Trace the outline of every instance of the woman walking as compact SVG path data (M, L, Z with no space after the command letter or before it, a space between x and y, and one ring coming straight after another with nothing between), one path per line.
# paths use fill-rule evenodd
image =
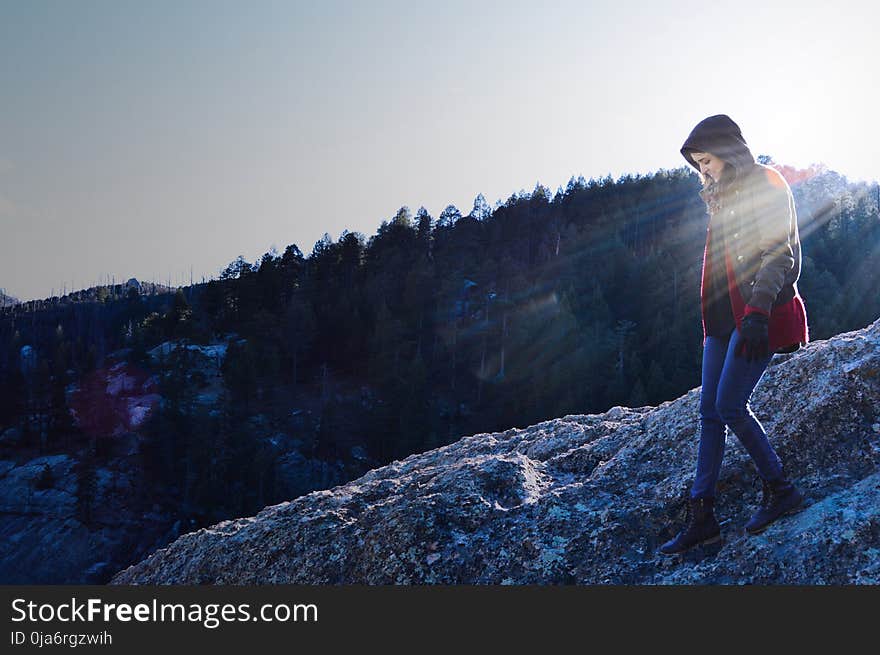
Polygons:
M782 464L747 402L775 352L792 352L809 341L804 304L797 287L802 260L795 207L791 189L778 171L755 161L737 124L725 114L710 116L696 125L680 150L684 157L700 173L704 188L700 192L709 214L701 283L701 305L704 339L700 409L701 432L695 478L690 491L690 522L659 550L668 556L720 539L720 527L714 513L715 489L724 455L726 426L732 430L752 458L763 483L762 505L744 527L749 534L758 534L779 517L797 510L803 501L802 493L784 476Z

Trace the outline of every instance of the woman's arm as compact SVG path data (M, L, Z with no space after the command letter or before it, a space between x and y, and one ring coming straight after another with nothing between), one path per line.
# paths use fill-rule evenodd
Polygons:
M790 239L792 224L796 219L796 214L793 197L791 191L781 174L772 169L764 169L765 176L759 176L753 192L754 228L752 232L757 238L761 262L757 272L748 305L769 314L773 303L785 283L786 273L794 267L794 255Z

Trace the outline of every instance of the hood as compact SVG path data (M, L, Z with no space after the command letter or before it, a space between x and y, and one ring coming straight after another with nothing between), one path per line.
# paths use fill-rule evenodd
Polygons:
M711 153L740 170L747 170L757 162L749 149L738 125L728 115L720 114L703 119L695 126L681 148L681 152L685 159L699 172L699 166L692 158L690 151Z

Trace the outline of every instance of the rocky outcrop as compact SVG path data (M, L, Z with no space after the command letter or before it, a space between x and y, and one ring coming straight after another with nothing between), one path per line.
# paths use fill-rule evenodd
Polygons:
M880 584L880 319L866 328L810 344L795 353L775 356L752 397L752 408L763 424L792 476L808 496L805 510L782 520L757 537L744 537L742 527L760 499L755 468L732 433L717 493L724 541L669 560L655 552L681 522L694 465L699 434L698 413L699 388L658 407L615 407L600 415L570 415L528 427L466 437L453 444L380 467L347 484L265 508L255 516L224 522L187 534L111 579L114 584L195 584L354 583L603 584L728 583L819 584Z
M167 534L166 517L153 513L137 513L131 509L132 472L118 466L97 468L94 473L94 486L89 525L82 523L78 507L78 461L69 455L61 454L38 457L20 464L7 460L0 461L0 581L4 584L60 584L105 583L120 566L150 552L149 544L164 545L180 533Z

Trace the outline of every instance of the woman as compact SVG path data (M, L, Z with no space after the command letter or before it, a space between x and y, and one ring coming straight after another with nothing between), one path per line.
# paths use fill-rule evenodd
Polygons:
M681 149L684 158L699 171L704 186L700 193L710 214L703 260L701 300L704 341L700 411L701 434L695 478L690 493L690 522L659 551L670 556L720 539L720 528L714 514L715 490L724 454L726 426L730 427L752 458L763 483L762 506L744 527L749 534L758 534L779 517L797 510L804 500L800 491L784 476L782 464L759 421L751 411L748 400L775 352L792 352L809 341L804 304L796 286L802 261L795 208L791 189L778 171L755 161L736 123L724 114L706 118L694 128Z

